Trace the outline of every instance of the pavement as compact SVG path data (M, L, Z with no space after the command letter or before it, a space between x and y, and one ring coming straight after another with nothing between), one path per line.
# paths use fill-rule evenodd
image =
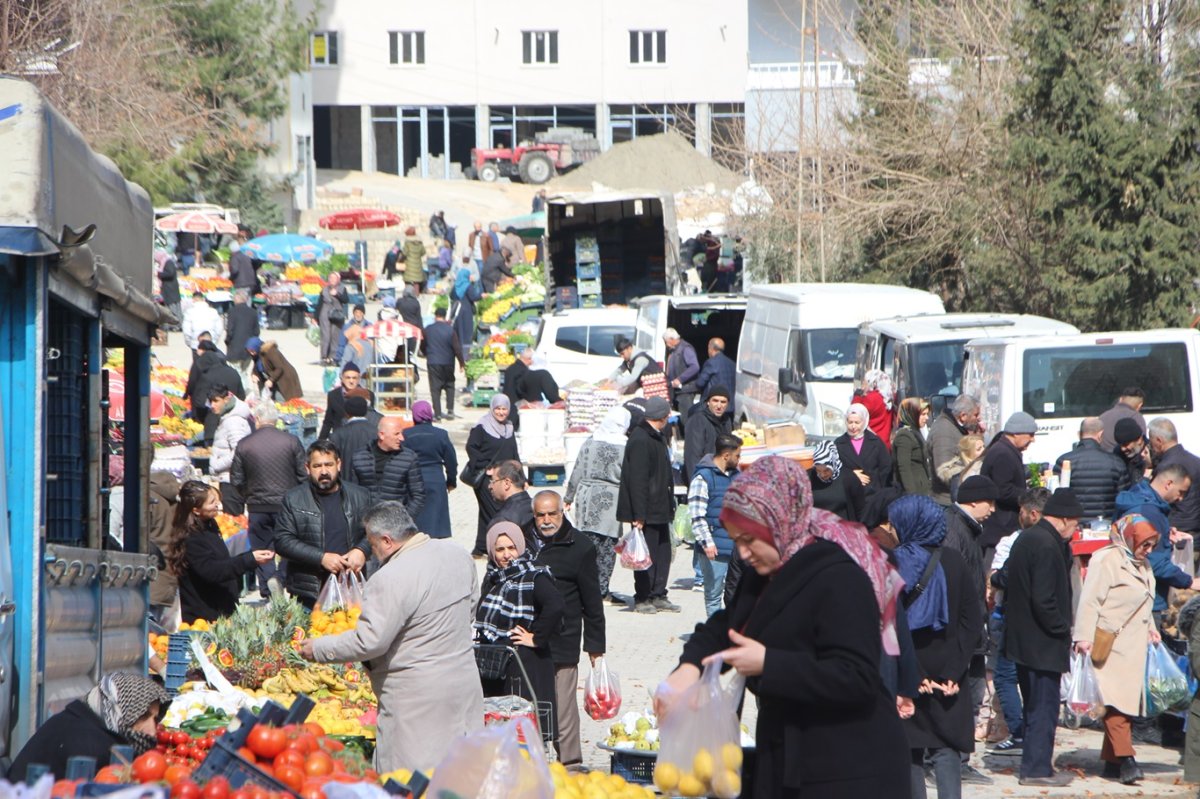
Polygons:
M1180 750L1138 744L1137 757L1147 777L1140 785L1128 786L1100 778L1100 732L1058 728L1055 763L1057 768L1073 770L1077 777L1067 789L1021 788L1016 777L1018 758L984 756L982 743L971 757L971 764L994 780L992 785L963 785L963 796L972 799L999 797L1196 797L1196 786L1181 783ZM681 612L641 615L606 603L606 618L609 666L620 675L624 711L648 708L654 687L675 668L685 637L704 616L702 593L675 587L670 594L671 601L681 606ZM303 330L264 331L263 339L274 340L297 369L307 400L323 408L322 368L317 362L317 349L306 341ZM459 487L449 495L454 540L468 550L474 545L477 509L473 493ZM611 721L597 722L581 712L581 734L586 767L608 771L610 755L596 746L605 739ZM458 407L459 419L444 424L461 456L469 430L477 423L484 410ZM170 333L167 344L153 349L157 359L187 369L191 358L179 333ZM671 586L690 586L692 575L690 552L678 549L671 570ZM618 567L612 578L612 589L618 594L633 595L632 571ZM753 731L756 701L748 699L743 720ZM580 677L580 708L588 666L581 656ZM427 380L418 384L418 398L428 398ZM367 317L375 318L379 305L370 303ZM477 562L482 577L483 562Z

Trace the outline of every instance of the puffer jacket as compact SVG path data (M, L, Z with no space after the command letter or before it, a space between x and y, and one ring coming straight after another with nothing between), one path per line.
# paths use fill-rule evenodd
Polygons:
M1155 528L1159 534L1158 542L1147 558L1152 568L1155 579L1155 597L1152 609L1157 612L1165 611L1168 606L1169 588L1189 588L1193 579L1172 561L1173 544L1170 540L1170 523L1168 519L1171 507L1153 488L1149 480L1144 480L1117 495L1115 503L1115 516L1119 517L1129 513L1142 514Z
M321 559L325 553L325 526L323 513L310 482L306 481L289 491L283 498L282 509L276 516L274 548L276 552L288 561L286 585L289 592L312 600L316 598L329 574L321 565ZM360 549L369 560L371 554L362 523L363 516L372 505L370 492L356 485L341 483L342 509L348 525L351 548Z
M252 433L254 429L251 411L248 405L235 397L233 404L229 406L221 416L215 435L210 457L209 470L211 475L220 482L228 482L237 444Z
M171 605L174 600L177 588L177 579L166 567L164 554L171 538L172 522L180 488L180 481L170 472L153 471L149 480L149 500L147 522L147 553L153 555L157 561L158 574L150 587L150 600L152 605Z
M1054 466L1054 475L1061 475L1063 461L1070 460L1070 485L1088 517L1112 519L1117 494L1131 486L1129 473L1121 459L1103 449L1100 443L1092 439L1083 439L1076 443L1071 451L1059 456Z
M355 482L369 491L373 503L390 500L401 501L414 520L425 506L425 488L418 457L414 451L404 448L391 453L385 462L381 475L376 469L376 459L379 449L377 443L360 450L353 455L353 467Z

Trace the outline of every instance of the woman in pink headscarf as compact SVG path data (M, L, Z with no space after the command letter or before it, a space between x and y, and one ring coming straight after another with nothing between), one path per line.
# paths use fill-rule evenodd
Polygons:
M679 665L660 689L655 705L660 716L671 714L671 700L700 677L702 666L717 655L746 678L746 686L759 696L756 765L744 778L743 796L819 798L906 795L910 756L894 699L880 678L880 657L898 652L894 625L897 597L904 582L864 528L812 506L812 490L805 470L792 460L766 456L737 477L724 496L721 519L748 568L729 607L698 626L685 647Z

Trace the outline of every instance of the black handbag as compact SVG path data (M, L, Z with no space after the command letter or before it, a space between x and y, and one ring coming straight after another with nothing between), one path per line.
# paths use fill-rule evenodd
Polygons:
M481 488L487 476L486 469L482 470L473 470L469 464L464 466L459 475L459 481L464 484L472 486L474 488Z

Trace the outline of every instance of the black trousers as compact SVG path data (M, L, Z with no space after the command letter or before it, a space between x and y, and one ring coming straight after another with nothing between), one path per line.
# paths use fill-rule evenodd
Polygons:
M1047 777L1055 773L1052 766L1055 731L1059 714L1061 673L1038 670L1017 663L1017 673L1023 704L1025 733L1019 777Z
M658 598L666 598L669 572L672 552L669 525L664 524L646 524L643 529L652 562L650 569L634 572L635 594L635 604Z
M455 384L454 363L446 365L440 364L427 364L427 370L430 382L431 402L435 417L442 417L442 399L444 391L446 414L453 414L455 409L454 400Z

